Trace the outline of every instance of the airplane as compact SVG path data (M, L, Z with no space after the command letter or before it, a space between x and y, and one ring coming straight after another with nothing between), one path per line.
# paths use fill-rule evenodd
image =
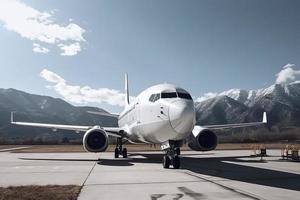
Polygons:
M158 84L147 89L142 92L130 103L129 98L128 77L125 73L125 108L120 114L116 114L97 112L89 112L95 114L114 117L118 118L118 127L102 127L98 125L92 126L84 126L40 123L22 122L18 122L14 121L13 111L11 114L11 124L25 126L48 128L55 130L59 129L66 130L73 130L77 132L85 132L83 138L83 146L86 151L95 153L106 151L109 143L109 136L116 137L117 139L114 157L118 159L121 154L123 158L127 158L127 148L122 147L127 142L134 143L161 144L161 149L164 153L162 163L164 168L169 168L171 164L175 169L180 168L180 149L185 141L192 150L199 151L210 151L215 149L218 143L218 138L214 131L217 129L223 129L243 127L256 126L262 125L267 123L267 119L266 112L263 113L263 118L261 122L241 123L236 124L206 125L200 126L196 124L196 118L194 102L190 94L184 89L171 84Z

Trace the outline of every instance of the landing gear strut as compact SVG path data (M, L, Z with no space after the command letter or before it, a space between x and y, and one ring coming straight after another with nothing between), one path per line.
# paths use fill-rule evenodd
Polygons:
M121 155L124 157L122 158L127 158L127 148L124 148L122 147L123 143L122 138L117 138L117 142L115 150L115 158L119 158L119 155Z
M179 158L180 152L180 143L176 142L177 143L172 143L170 140L170 146L168 148L164 149L165 153L165 154L163 158L163 163L162 163L164 168L169 168L171 164L172 165L174 169L179 169L180 167L180 156Z

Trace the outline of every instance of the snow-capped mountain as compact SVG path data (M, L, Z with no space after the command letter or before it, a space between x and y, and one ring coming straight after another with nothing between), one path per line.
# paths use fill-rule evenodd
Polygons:
M297 81L292 83L286 84L275 84L270 86L266 88L255 90L253 90L231 89L217 94L217 96L227 96L244 104L248 105L252 105L257 101L263 97L275 93L279 96L290 96L299 97L300 93L300 89L299 84L300 86L300 81Z
M300 81L288 84L275 84L263 89L255 90L249 90L233 89L219 93L214 97L200 102L196 102L198 124L205 124L208 122L212 124L241 122L259 121L261 117L261 114L264 110L268 112L268 117L271 125L287 125L300 126ZM222 113L226 112L227 117Z

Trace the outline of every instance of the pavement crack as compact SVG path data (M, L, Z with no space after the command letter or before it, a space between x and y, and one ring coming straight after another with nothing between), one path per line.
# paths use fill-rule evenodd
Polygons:
M98 161L96 162L95 162L93 166L89 172L82 185L82 187L86 185L85 184L92 172L96 165Z

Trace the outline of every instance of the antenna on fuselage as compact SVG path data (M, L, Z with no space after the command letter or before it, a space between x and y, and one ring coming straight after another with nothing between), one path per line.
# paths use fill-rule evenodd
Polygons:
M125 73L125 107L129 105L129 94L128 79L128 75L129 74Z

